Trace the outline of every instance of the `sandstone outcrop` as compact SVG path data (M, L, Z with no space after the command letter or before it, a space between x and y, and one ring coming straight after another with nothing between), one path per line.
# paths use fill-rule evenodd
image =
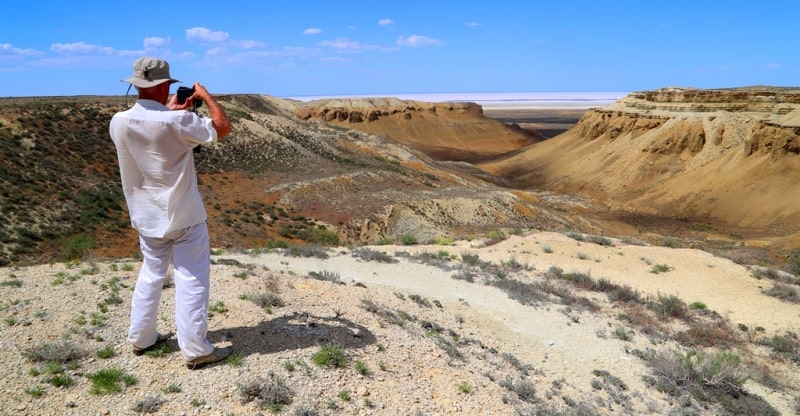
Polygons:
M294 114L304 120L313 119L378 135L419 149L435 160L465 161L474 162L513 151L537 141L534 135L491 118L485 117L480 106L473 103L434 103L401 100L394 98L365 98L361 99L333 99L312 101L307 103L294 102Z
M790 236L800 231L800 208L796 196L800 190L800 88L748 87L716 90L672 88L632 93L610 106L589 110L571 130L550 140L532 145L522 151L479 165L482 169L511 181L517 186L550 189L603 201L610 210L644 212L655 215L762 229L769 235ZM796 239L790 238L785 242L796 247Z

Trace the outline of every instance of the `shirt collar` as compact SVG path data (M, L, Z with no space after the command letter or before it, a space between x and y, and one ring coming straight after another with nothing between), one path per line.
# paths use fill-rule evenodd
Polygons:
M160 111L169 110L166 106L156 101L147 99L137 99L136 104L141 106L148 110L156 110Z

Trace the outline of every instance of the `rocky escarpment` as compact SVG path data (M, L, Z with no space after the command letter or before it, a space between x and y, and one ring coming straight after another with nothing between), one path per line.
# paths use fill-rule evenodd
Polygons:
M338 99L318 100L305 103L294 102L294 113L303 120L317 120L374 134L414 147L435 160L463 161L474 162L513 151L536 141L535 135L520 128L511 126L483 115L482 107L473 103L432 103L416 101L405 101L394 98L365 98L361 99Z
M589 110L571 130L553 139L533 145L514 155L478 165L484 170L512 181L518 186L547 188L603 200L610 209L643 212L656 215L763 229L770 235L788 236L800 231L800 210L795 197L800 187L800 89L790 88L749 87L714 90L671 88L633 93L607 107Z
M347 122L351 123L374 122L386 117L398 117L408 120L413 119L415 115L432 114L448 115L452 117L473 116L473 117L482 115L481 107L473 103L428 103L417 101L405 101L394 98L379 98L359 99L342 98L316 101L295 110L296 114L303 119L315 118L328 122Z

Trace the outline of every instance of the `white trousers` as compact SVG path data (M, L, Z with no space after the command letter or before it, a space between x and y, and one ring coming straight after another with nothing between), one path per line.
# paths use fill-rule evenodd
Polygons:
M172 259L175 288L175 319L178 343L182 354L187 360L210 354L214 349L213 345L206 339L210 282L210 250L207 224L204 222L169 234L163 238L156 238L140 236L140 246L143 257L143 262L133 294L128 337L128 341L138 347L145 348L155 344L157 337L157 320L161 294L169 268Z

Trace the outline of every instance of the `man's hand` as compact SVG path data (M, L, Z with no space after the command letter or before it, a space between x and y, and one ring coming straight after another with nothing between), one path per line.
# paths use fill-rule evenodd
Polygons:
M167 107L171 110L190 110L192 102L191 97L184 102L183 104L179 104L177 100L177 93L171 97L171 98L167 104Z

